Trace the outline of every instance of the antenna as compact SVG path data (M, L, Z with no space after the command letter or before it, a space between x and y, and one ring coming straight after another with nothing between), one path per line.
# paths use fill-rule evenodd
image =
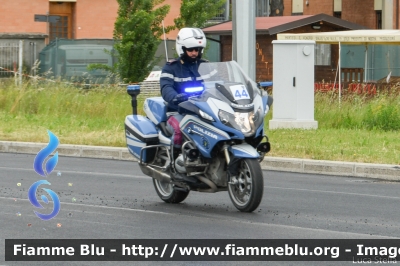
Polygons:
M165 50L166 56L166 62L168 62L167 46L166 42L165 31L164 24L164 20L162 20L162 24L164 37Z

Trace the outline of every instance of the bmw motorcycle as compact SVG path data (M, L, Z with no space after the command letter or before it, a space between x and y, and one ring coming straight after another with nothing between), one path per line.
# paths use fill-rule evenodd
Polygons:
M188 100L179 104L179 112L184 116L179 125L183 135L183 143L180 150L175 150L171 144L172 132L167 131L166 122L168 118L167 105L161 97L155 97L147 98L144 103L144 112L146 116L137 115L136 106L136 97L140 92L140 85L128 86L127 92L132 96L133 115L125 116L125 127L127 147L130 153L137 158L142 172L152 178L155 189L160 198L167 203L178 203L184 201L190 191L215 193L221 191L228 191L231 201L237 209L243 212L252 212L259 206L263 195L263 175L260 163L270 148L268 138L264 133L264 119L269 110L273 100L266 92L258 88L257 84L249 78L235 61L228 62L202 63L199 67L201 82L195 86L188 86L184 91L189 95ZM171 172L179 174L185 178L177 180L171 178Z

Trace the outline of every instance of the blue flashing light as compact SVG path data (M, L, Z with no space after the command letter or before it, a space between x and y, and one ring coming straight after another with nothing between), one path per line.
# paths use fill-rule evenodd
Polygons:
M127 91L133 91L140 90L140 85L128 85L127 87Z
M204 88L200 86L201 87L193 87L185 88L185 92L188 93L200 92L204 90Z

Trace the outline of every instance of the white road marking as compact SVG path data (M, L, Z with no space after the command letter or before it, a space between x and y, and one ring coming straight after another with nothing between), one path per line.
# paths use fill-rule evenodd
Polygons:
M324 193L341 194L359 196L374 197L381 198L396 199L400 199L400 197L388 196L379 195L367 194L358 193L346 192L335 191L319 190L306 189L296 188L279 187L267 186L263 186L266 188L280 189L287 190L307 191L311 192Z
M57 172L65 173L82 174L95 175L104 176L123 177L135 178L144 179L149 179L152 178L145 175L132 175L122 174L108 173L92 172L72 171L57 169ZM16 170L27 171L35 171L31 168L20 168L4 167L0 167L0 169Z
M290 225L274 224L265 223L248 220L239 220L232 217L228 217L223 215L214 214L210 214L207 216L202 215L200 216L193 212L188 212L186 213L180 213L180 216L186 216L192 219L198 219L200 218L209 220L213 220L214 223L216 219L219 221L225 221L229 223L233 222L241 224L246 224L246 226L251 226L274 227L279 228L308 230L318 232L342 233L346 233L346 238L352 238L350 237L359 238L392 238L397 239L397 237L386 236L382 235L374 235L350 232L330 230L324 229L303 227ZM158 211L153 211L137 209L133 209L118 207L104 206L100 206L84 204L69 203L65 202L61 202L62 204L83 206L93 208L97 208L115 210L121 210L129 212L139 212L153 214L171 215L175 216L177 213L173 213ZM109 225L127 227L137 227L123 224L117 224L94 221L88 221L76 219L72 219L68 218L68 220L72 220L76 222L81 222L88 223ZM0 197L2 199L12 200L15 198ZM61 217L56 217L59 219L66 220L65 218ZM95 212L91 212L85 211L85 213L97 213ZM34 217L34 215L24 215L26 216L30 216ZM106 215L102 212L98 214ZM26 199L19 199L24 200L29 201Z

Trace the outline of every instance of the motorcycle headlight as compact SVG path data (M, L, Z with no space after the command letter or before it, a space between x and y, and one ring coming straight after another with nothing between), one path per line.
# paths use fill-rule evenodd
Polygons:
M201 110L199 110L199 113L201 116L203 118L210 121L214 121L213 117L212 117L206 113Z
M222 110L220 110L219 113L219 118L223 124L226 124L224 125L228 124L232 117L232 114L229 113Z
M234 114L236 123L239 127L242 132L242 133L246 133L250 132L252 128L251 125L250 117L252 116L252 113L245 113L235 112Z
M222 123L227 126L232 127L236 129L241 131L246 137L251 136L263 121L263 117L262 108L260 107L254 114L254 111L248 112L239 112L229 113L219 109L219 118Z

